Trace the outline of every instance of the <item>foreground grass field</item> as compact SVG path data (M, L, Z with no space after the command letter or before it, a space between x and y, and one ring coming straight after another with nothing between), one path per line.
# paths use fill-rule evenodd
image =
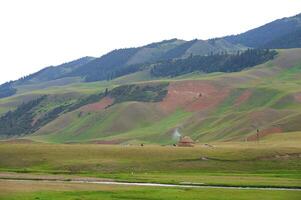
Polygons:
M168 146L148 145L141 147L137 145L106 145L84 144L52 144L4 142L0 144L0 171L5 172L32 173L57 174L71 174L91 177L108 178L121 181L140 182L174 183L178 184L189 183L211 185L242 186L287 187L301 187L301 159L300 132L294 133L284 133L271 135L259 142L216 143L211 147L207 145L198 145L192 148L184 148Z
M192 148L183 148L170 146L146 145L142 147L137 145L107 145L85 144L54 144L34 143L26 140L0 141L0 199L11 200L21 199L28 200L48 200L55 199L62 200L127 199L152 199L156 200L175 199L212 199L217 200L221 199L236 200L262 199L273 200L282 199L299 200L301 196L301 191L291 190L280 190L276 188L301 188L301 135L300 132L282 133L269 135L258 142L233 142L213 143L209 145L199 144ZM164 183L185 185L251 187L253 189L229 188L189 188L118 185L110 185L90 183L82 183L68 182L71 180L94 180L153 183ZM36 181L38 180L51 180L49 181ZM269 190L273 187L277 190Z

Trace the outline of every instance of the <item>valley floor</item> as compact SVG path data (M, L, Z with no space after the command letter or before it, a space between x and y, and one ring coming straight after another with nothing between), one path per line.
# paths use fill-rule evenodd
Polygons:
M152 145L146 145L142 147L135 145L107 145L85 144L54 144L32 143L28 141L6 141L0 143L0 199L87 199L211 199L301 199L301 191L296 190L279 190L279 188L286 189L301 188L301 149L299 133L273 134L259 142L233 142L215 143L208 145L199 144L192 148ZM147 183L193 185L210 186L221 186L227 188L188 188L151 186L142 186L107 184L99 184L79 182L70 182L70 180L83 181L113 181L135 183ZM240 190L235 187L249 187L253 189ZM271 190L267 188L274 188L277 190Z

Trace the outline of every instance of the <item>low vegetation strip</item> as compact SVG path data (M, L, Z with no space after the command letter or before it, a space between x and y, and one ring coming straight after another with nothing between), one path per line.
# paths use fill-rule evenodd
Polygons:
M109 92L109 96L110 96L115 99L115 102L118 103L128 101L152 102L157 102L162 101L162 99L166 96L167 92L168 83L158 83L160 84L140 85L125 85L115 88L111 91Z

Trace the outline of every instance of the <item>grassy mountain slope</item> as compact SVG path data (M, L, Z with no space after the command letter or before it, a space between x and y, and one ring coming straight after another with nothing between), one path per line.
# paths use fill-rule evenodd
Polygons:
M298 122L301 118L301 91L300 87L301 65L301 49L291 49L289 50L281 50L275 59L251 69L235 73L215 73L209 76L201 74L193 74L169 79L144 82L135 81L135 84L149 84L153 82L169 82L168 93L161 102L142 102L132 101L115 104L105 109L93 110L82 108L62 115L39 130L33 135L29 136L30 139L53 142L87 142L110 143L137 143L141 142L162 143L173 143L172 134L176 127L185 135L189 135L196 140L203 141L250 140L256 139L255 134L259 128L259 137L264 137L270 134L280 132L300 131L301 127Z
M84 57L67 63L65 63L57 66L53 66L47 67L35 73L20 79L13 84L15 85L19 85L39 83L58 79L66 77L66 74L68 74L80 67L86 64L94 59L93 57Z
M69 84L77 82L82 82L82 78L78 77L72 77L68 75L74 70L81 66L86 64L95 58L89 57L84 57L79 59L69 62L56 66L47 67L37 72L21 78L15 81L11 81L4 84L0 85L0 98L3 98L11 96L22 93L31 92L34 90L47 88L53 86L60 86Z
M283 37L287 36L291 36L291 34L295 34L301 30L301 14L295 16L287 18L279 19L267 24L257 28L251 30L241 34L229 36L222 38L227 41L234 44L241 44L245 46L256 48L260 47L271 48L291 48L293 43L292 41L283 41ZM297 37L293 40L298 43L298 39ZM301 47L300 45L293 47Z
M216 54L222 52L226 52L231 54L234 53L234 54L238 52L236 51L241 51L246 50L246 47L242 45L238 44L235 45L225 40L221 39L213 39L211 40L198 40L185 51L181 57L187 57L191 55L203 55Z
M142 63L152 63L162 59L162 55L167 54L165 53L183 44L187 43L186 41L182 40L174 39L170 39L172 40L166 40L161 42L155 43L150 44L142 47L139 51L128 60L126 64L129 65L137 64Z
M245 50L246 48L241 45L234 45L226 41L221 40L213 41L209 41L195 40L186 42L186 41L176 39L172 39L156 43L153 43L142 47L122 49L115 50L80 67L69 75L72 76L82 76L87 82L111 79L146 69L150 69L151 65L159 61L184 57L191 55L208 55L211 53L224 52L235 53L239 50Z
M98 58L87 57L54 67L49 67L21 79L0 86L0 112L1 136L17 136L34 133L25 137L36 140L61 143L68 142L129 143L145 142L166 144L176 142L172 140L174 130L178 129L185 135L190 135L193 139L201 141L255 140L274 133L300 131L301 105L301 49L279 49L277 55L264 49L245 50L246 46L255 47L298 47L300 34L300 14L294 17L281 19L258 28L236 36L230 36L219 39L186 41L175 39L168 40L139 47L115 50ZM153 74L159 65L162 73ZM15 130L15 125L23 129ZM263 59L259 59L261 54Z
M269 48L283 48L281 49L288 48L296 48L301 47L301 28L299 29L291 32L283 36L282 36L270 41L264 45L264 47Z
M86 57L56 66L47 67L37 72L12 82L4 84L0 86L0 98L14 95L16 93L20 94L25 92L57 86L62 86L82 82L84 81L89 82L99 81L119 77L146 69L150 68L152 64L162 60L180 58L191 54L196 55L206 55L212 52L217 52L228 51L229 53L244 49L238 45L233 45L225 41L213 43L199 40L188 41L173 39L149 44L141 47L114 50L98 58Z

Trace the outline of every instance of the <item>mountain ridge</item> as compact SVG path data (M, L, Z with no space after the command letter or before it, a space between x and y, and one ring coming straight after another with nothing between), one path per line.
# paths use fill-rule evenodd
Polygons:
M301 37L301 13L295 16L278 19L262 26L248 31L244 33L206 40L196 40L186 41L175 38L152 43L138 47L120 49L116 49L98 58L85 57L56 66L47 67L37 72L25 77L25 79L40 74L45 71L49 71L48 73L58 74L57 76L49 77L46 75L38 80L43 81L51 79L52 80L63 77L63 73L67 76L79 76L90 81L104 80L114 72L109 72L105 75L98 71L106 71L102 68L120 68L137 64L142 65L146 63L151 63L163 60L183 58L193 55L207 55L213 53L219 53L225 51L229 53L234 53L245 50L249 47L254 48L296 48L301 47L301 44L297 42ZM80 69L71 71L67 73L59 71L57 67L61 67L65 64L76 62L82 59L86 59L90 61L94 60L94 63L84 63L84 65L88 64L88 67L79 66ZM24 78L14 81L15 84L25 84ZM93 77L93 69L98 74L97 78ZM115 63L107 59L118 60L120 61ZM290 41L284 40L289 37L294 39L288 40ZM92 68L86 72L85 68ZM160 49L163 45L165 49Z
M174 130L178 130L196 140L205 141L238 141L255 139L254 127L258 128L260 137L278 132L300 131L301 127L298 122L301 118L301 55L301 48L286 48L299 46L299 27L295 22L300 16L290 18L280 19L246 33L231 37L238 41L242 38L249 43L253 38L259 46L252 48L236 43L229 42L229 37L206 40L183 41L175 38L138 47L114 50L98 58L86 57L54 67L49 67L31 75L0 86L0 90L4 95L0 100L0 137L21 137L37 141L61 143L102 141L106 143L152 143L169 144ZM270 34L282 27L288 30L271 38ZM264 45L285 48L273 50L262 48ZM286 40L287 35L293 36ZM267 44L265 38L270 39Z
M227 36L222 38L234 44L241 44L249 47L256 48L279 48L277 44L276 40L286 35L296 31L301 30L301 14L297 14L297 15L291 17L287 17L273 21L257 28L250 30L240 34ZM274 40L274 45L273 47L268 45L268 43ZM285 48L287 48L286 44L285 46L280 46L280 47ZM301 46L296 46L299 47Z

